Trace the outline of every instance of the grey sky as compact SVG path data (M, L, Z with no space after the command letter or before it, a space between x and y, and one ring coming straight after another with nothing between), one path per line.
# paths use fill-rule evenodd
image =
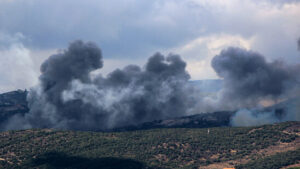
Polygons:
M0 92L21 88L28 88L36 83L39 72L39 64L47 57L59 49L64 48L72 41L78 39L96 42L102 50L105 63L103 70L104 74L120 66L124 66L129 63L140 64L155 52L160 51L166 54L170 52L180 54L187 63L187 68L193 79L217 78L210 66L211 58L225 48L229 46L241 47L258 51L270 60L281 59L291 63L299 63L300 54L297 50L297 41L300 36L300 1L292 0L288 1L254 0L231 0L227 1L217 0L114 0L107 1L98 0L0 0Z

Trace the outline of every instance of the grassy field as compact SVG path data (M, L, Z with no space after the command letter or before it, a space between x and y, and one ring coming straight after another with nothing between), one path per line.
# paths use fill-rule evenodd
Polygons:
M16 131L0 132L0 168L112 168L189 168L211 168L223 166L228 167L234 166L238 168L258 168L261 166L272 168L278 168L296 163L300 161L300 122L287 122L278 124L255 127L233 127L211 128L208 135L207 128L201 129L183 128L161 129L144 130L125 132L93 132L65 131L50 129L39 129Z

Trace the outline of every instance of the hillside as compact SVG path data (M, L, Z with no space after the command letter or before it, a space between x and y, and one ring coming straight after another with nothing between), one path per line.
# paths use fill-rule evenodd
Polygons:
M93 132L71 131L63 131L51 129L40 129L16 131L8 131L0 133L0 168L134 168L220 168L224 167L249 168L280 168L286 166L296 167L300 160L300 122L286 122L284 123L254 127L229 127L209 128L209 134L207 128L198 129L192 128L175 128L155 129L121 132Z
M219 127L230 126L230 121L235 112L231 111L221 111L217 112L209 113L204 113L193 115L174 118L167 119L163 120L159 120L148 122L143 123L141 124L112 129L111 131L124 131L143 130L147 129L164 128L202 128L215 127Z
M5 93L0 94L0 124L9 118L16 114L24 114L28 112L29 110L26 99L27 93L27 91L17 90L18 91L13 91Z

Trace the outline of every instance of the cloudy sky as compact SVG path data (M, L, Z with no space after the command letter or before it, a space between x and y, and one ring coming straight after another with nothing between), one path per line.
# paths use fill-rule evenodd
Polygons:
M218 78L210 65L211 58L228 46L236 46L260 52L270 61L277 59L284 60L289 63L300 63L300 54L297 50L297 41L300 36L300 1L292 0L162 0L65 0L0 0L0 92L28 88L36 84L39 74L39 67L43 60L61 49L66 48L71 41L79 39L96 42L102 50L104 58L104 67L101 71L104 75L116 68L131 64L143 65L148 57L158 51L164 54L173 53L180 54L188 64L187 68L193 80Z

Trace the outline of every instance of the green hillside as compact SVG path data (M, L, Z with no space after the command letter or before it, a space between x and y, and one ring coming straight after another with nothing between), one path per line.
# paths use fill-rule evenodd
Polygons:
M0 132L0 168L117 168L205 168L224 167L251 168L259 166L267 166L270 168L276 168L289 165L294 164L300 161L300 122L287 122L280 124L241 128L237 127L211 128L209 134L207 128L199 129L187 128L156 129L125 132L94 132L64 131L49 129L42 129Z

